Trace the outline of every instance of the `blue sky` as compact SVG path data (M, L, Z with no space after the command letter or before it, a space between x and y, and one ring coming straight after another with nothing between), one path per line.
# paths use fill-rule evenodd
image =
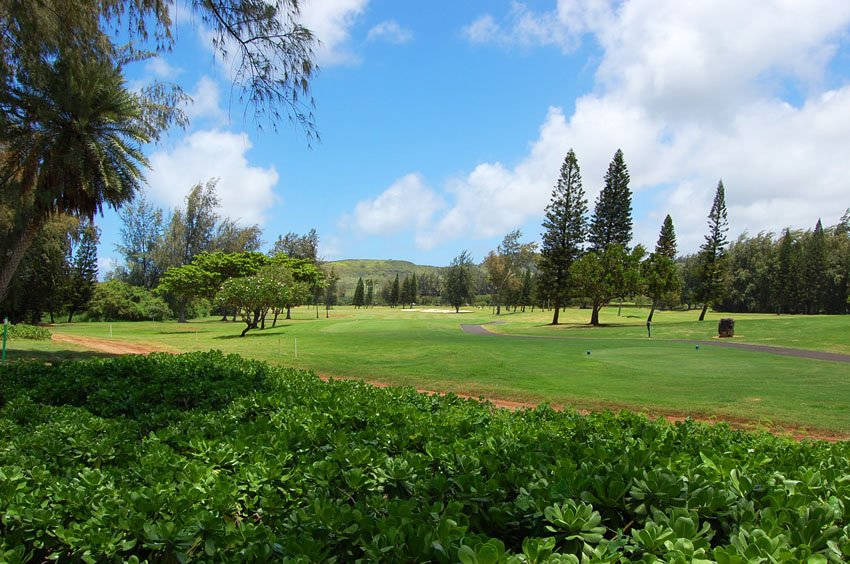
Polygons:
M243 109L231 95L225 66L214 60L202 26L185 6L177 5L177 43L173 52L127 69L132 84L156 78L177 81L193 98L190 129L172 131L161 143L145 148L152 166L145 195L165 210L180 204L193 184L218 176L223 216L261 225L269 245L281 234L318 229L321 255L330 260L345 258L392 258L442 266L466 248L480 261L510 229L522 229L526 240L539 240L543 213L567 149L576 151L591 209L614 151L621 147L631 174L636 241L652 247L665 214L672 214L682 253L696 250L706 230L706 218L718 179L725 181L731 236L788 227L811 228L819 217L830 226L850 207L846 163L850 162L849 3L843 0L741 2L737 0L637 0L610 3L603 0L390 2L385 0L306 0L303 19L322 42L316 53L321 70L312 85L321 142L309 147L303 133L285 124L275 133L243 120ZM102 272L117 257L120 223L112 211L100 219Z

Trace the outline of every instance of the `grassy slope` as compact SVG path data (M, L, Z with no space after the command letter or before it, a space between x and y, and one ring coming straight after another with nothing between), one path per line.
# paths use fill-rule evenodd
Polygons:
M646 339L644 318L640 312L624 309L620 319L613 308L604 312L602 320L614 326L592 329L573 325L545 327L548 314L534 313L500 316L508 324L491 326L496 331L575 337L579 339L504 338L468 335L459 331L459 324L494 321L486 309L459 316L385 309L361 310L342 308L332 311L332 319L317 319L311 310L296 310L296 319L263 331L250 332L243 340L237 336L242 325L208 320L181 325L174 323L114 323L114 338L155 343L181 350L205 350L213 348L288 365L313 369L324 375L354 377L435 390L587 408L628 407L655 413L675 413L736 419L845 433L850 434L850 391L845 384L850 374L850 364L809 360L734 350L670 342L670 338L709 338L716 332L717 314L702 324L687 320L697 314L661 312L654 320L654 339ZM822 349L847 352L842 340L850 324L850 318L793 318L793 330L775 316L736 316L741 341L800 346L826 343ZM108 337L108 324L88 323L58 326L56 330L83 336ZM569 319L585 319L587 311L568 312ZM297 338L298 358L294 355Z
M365 280L371 278L377 282L376 292L384 282L395 278L397 273L402 280L406 275L415 274L419 275L425 272L432 272L438 270L437 267L418 265L408 261L396 260L366 259L348 259L326 263L328 268L333 268L335 273L340 277L338 284L339 288L345 290L348 295L352 295L356 286L358 278L362 277Z

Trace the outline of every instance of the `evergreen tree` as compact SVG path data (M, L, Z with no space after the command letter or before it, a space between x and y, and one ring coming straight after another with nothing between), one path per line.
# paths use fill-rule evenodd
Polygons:
M389 304L392 308L399 304L400 294L399 274L397 273L395 278L391 286L389 296Z
M443 300L454 307L457 313L459 313L459 308L472 300L474 293L474 283L472 271L473 264L472 259L467 251L463 251L461 254L454 258L446 272L444 280Z
M559 313L569 295L569 274L572 263L580 257L582 247L587 235L587 201L583 190L579 166L574 152L571 148L566 156L549 204L546 209L546 217L543 224L545 230L542 236L539 282L540 293L551 300L554 308L553 325L558 324Z
M677 250L677 242L673 222L671 217L669 214L665 217L655 249L656 254L662 255L672 260L676 260Z
M816 314L820 312L824 301L825 278L827 268L826 243L824 231L821 220L819 218L804 250L804 268L803 275L805 310L809 314Z
M356 309L365 306L365 290L364 283L362 277L358 279L352 302Z
M610 244L621 245L628 251L632 236L632 217L631 192L629 188L629 174L624 160L622 151L618 149L611 163L605 176L605 184L596 201L594 214L591 221L588 239L591 244L592 250L602 251Z
M721 298L723 290L724 264L723 259L727 242L726 235L728 228L727 212L725 202L725 190L721 179L717 187L715 197L708 218L709 234L705 236L705 242L701 247L699 255L699 284L696 297L703 305L698 321L703 321L707 310L711 302Z
M794 291L796 284L794 252L794 240L790 230L786 228L785 232L779 243L777 272L774 281L773 288L773 297L778 314L787 313L792 310Z
M364 305L368 308L374 305L374 282L372 279L368 279L365 284L366 284L366 288L365 301Z
M415 273L413 273L411 278L410 291L410 300L411 306L419 301L419 291L417 278Z
M668 213L663 223L655 249L646 261L641 264L641 273L643 280L644 291L651 300L651 308L647 320L648 324L652 322L655 309L661 300L672 301L679 292L681 285L674 260L677 252L675 233L671 217Z
M97 245L99 238L99 231L93 224L89 223L82 227L81 239L75 254L72 271L69 298L69 310L68 323L72 322L73 317L75 313L84 309L91 299L97 282Z

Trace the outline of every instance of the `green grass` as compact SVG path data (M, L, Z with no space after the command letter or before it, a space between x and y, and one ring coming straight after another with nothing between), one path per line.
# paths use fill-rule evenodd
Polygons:
M646 338L644 311L624 308L620 318L614 308L605 311L601 320L610 327L590 328L576 324L590 316L587 310L568 311L565 320L576 323L557 327L544 326L550 320L548 312L502 315L492 329L506 333L580 338L562 339L483 337L461 333L459 323L479 323L497 320L487 309L457 316L385 309L360 310L337 308L330 319L315 319L315 313L305 309L295 310L293 320L280 322L276 328L249 332L245 338L237 337L243 325L211 319L186 323L111 323L114 339L155 344L177 351L218 349L289 366L312 369L325 376L349 377L501 399L572 406L579 408L630 408L654 414L678 414L754 422L765 427L780 426L850 435L850 365L707 346L696 349L692 344L675 342L671 339L709 339L716 333L717 313L701 324L694 321L698 312L656 313L652 339ZM850 352L841 340L850 325L850 317L818 317L736 316L736 341ZM110 323L77 323L57 326L55 331L108 339Z

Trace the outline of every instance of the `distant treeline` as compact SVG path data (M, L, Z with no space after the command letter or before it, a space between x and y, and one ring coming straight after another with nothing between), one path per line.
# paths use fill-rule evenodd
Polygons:
M725 270L723 293L713 306L718 311L763 313L840 314L850 311L850 211L847 211L837 225L823 228L819 220L814 229L803 231L786 229L780 236L773 233L760 233L756 236L742 235L729 248L724 258ZM697 263L695 254L678 260L682 280L682 303L689 306L697 304L694 295Z

